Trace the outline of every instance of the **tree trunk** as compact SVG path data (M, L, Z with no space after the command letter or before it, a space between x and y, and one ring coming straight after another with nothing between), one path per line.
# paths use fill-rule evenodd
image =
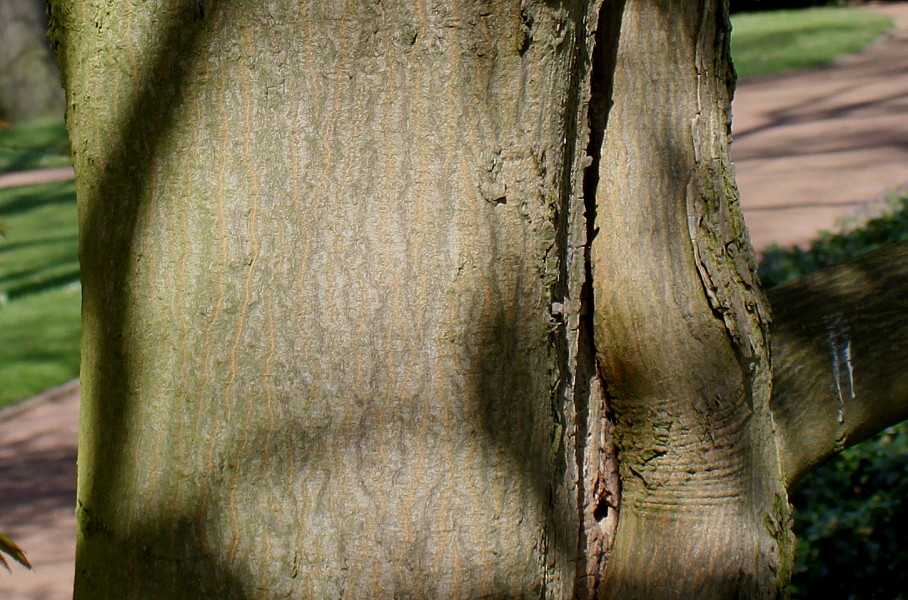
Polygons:
M769 406L771 375L766 331L768 312L755 275L753 254L743 226L728 155L730 123L728 111L734 79L727 53L728 18L722 3L628 0L617 33L619 40L599 170L596 222L600 229L592 244L596 352L616 418L623 493L619 526L605 584L605 598L775 598L788 580L793 547L789 529L789 510Z
M63 67L80 207L84 313L76 598L774 598L788 577L791 549L783 460L773 430L766 313L737 203L727 155L730 90L726 11L720 2L520 0L289 2L59 0L52 3L52 31Z
M64 97L57 66L47 40L47 23L45 15L45 2L41 0L1 0L0 5L0 118L15 122L40 118L63 119Z
M575 398L576 336L564 324L577 322L576 293L584 273L582 178L590 57L598 4L585 2L365 2L330 3L140 2L98 0L54 5L54 37L60 42L78 184L85 305L76 597L375 598L573 597L582 540L578 504L583 399Z

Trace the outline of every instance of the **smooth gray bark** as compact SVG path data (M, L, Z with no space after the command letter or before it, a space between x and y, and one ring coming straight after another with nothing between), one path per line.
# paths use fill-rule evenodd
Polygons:
M0 5L0 118L14 122L42 118L63 119L64 96L56 63L46 37L47 25L44 0L1 0Z

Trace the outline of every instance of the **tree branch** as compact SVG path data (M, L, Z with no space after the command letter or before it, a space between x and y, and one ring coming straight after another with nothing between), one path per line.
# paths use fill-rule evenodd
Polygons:
M780 443L784 472L789 486L805 473L843 449L866 439L884 428L908 418L908 259L908 242L889 245L785 284L767 292L775 314L772 336L772 353L774 365L772 408Z

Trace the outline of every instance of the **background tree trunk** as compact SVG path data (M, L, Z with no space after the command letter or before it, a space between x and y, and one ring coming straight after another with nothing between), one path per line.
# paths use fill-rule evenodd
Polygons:
M784 472L789 485L810 470L844 448L861 442L879 431L908 417L908 245L908 241L889 245L774 288L769 294L775 313L772 342L774 365L774 387L772 407L783 457Z
M64 111L64 97L56 62L47 40L46 4L44 0L3 0L0 4L0 118L14 122L40 118L54 118L62 120Z

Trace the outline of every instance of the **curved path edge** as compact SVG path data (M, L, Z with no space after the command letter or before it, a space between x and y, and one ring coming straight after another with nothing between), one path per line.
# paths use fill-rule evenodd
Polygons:
M732 158L735 164L741 204L754 247L760 252L773 243L784 247L808 245L821 230L836 231L844 219L856 224L887 210L886 196L908 183L908 2L869 5L861 8L892 16L895 25L881 39L857 53L841 57L828 66L745 79L739 82L733 107L733 133Z
M0 189L14 187L44 183L68 181L74 179L74 172L73 167L61 167L57 168L41 169L0 174Z

